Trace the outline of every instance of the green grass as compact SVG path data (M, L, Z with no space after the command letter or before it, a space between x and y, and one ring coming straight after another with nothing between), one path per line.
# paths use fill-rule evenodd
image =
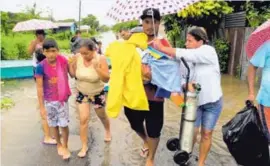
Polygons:
M8 36L1 34L1 50L2 48L1 55L1 59L4 60L10 60L27 59L31 59L31 56L33 55L29 55L27 51L28 49L28 47L31 42L31 41L35 39L35 37L33 34L25 33L11 33L13 34L9 34ZM69 50L70 48L70 46L69 39L60 40L55 37L55 35L47 36L56 40L59 46L60 50Z
M17 86L18 84L18 80L5 80L1 82L1 86Z
M9 110L11 108L15 105L14 101L10 98L6 97L4 97L0 99L1 111L2 112L5 110Z
M3 50L3 54L5 55L0 55L4 57L4 59L10 60L21 59L27 59L31 58L31 56L27 54L27 49L28 45L34 37L34 35L28 34L20 34L14 33L7 36L3 35L1 37L1 47ZM1 58L2 60L2 57Z
M7 36L2 33L1 36L1 60L15 60L22 59L26 60L27 59L31 59L32 55L28 55L28 47L31 42L31 41L35 39L35 35L31 33L27 32L29 33L11 33ZM68 54L70 54L70 39L72 35L67 32L60 32L55 34L49 33L48 32L47 38L52 38L56 40L58 44L61 53ZM83 38L89 38L93 36L94 35L90 33L88 34L84 33L82 34ZM97 34L99 33L94 33L95 36L99 35Z

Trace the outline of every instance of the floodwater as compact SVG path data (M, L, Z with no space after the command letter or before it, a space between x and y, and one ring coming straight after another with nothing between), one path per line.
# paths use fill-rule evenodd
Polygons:
M89 151L87 157L83 159L78 158L77 155L81 145L79 135L79 124L74 95L69 99L70 107L70 128L69 147L72 153L72 158L68 161L62 161L57 154L55 146L47 146L42 144L42 132L38 108L38 103L36 95L36 90L34 80L20 80L9 83L2 87L1 92L1 97L5 96L10 97L16 102L15 106L9 110L3 111L1 117L1 161L3 166L144 166L144 160L139 154L142 143L138 136L132 131L123 113L116 119L111 119L112 143L106 143L103 141L104 135L104 130L102 125L94 111L91 111L91 120L89 124ZM213 145L206 163L207 166L235 166L237 165L229 153L222 139L221 127L227 122L244 106L244 102L247 96L247 87L246 83L230 76L226 75L222 77L222 84L224 96L224 108L215 130L213 138ZM165 105L165 121L160 142L155 159L157 166L175 166L173 159L174 153L167 150L166 143L169 138L178 136L181 110L168 101ZM105 46L114 39L113 33L107 33L103 35L102 41ZM198 145L196 145L193 154L198 155ZM71 82L73 92L75 91L74 86L74 82ZM196 165L195 158L192 164Z
M70 141L69 145L72 152L72 158L67 162L62 161L57 155L55 147L42 145L42 131L40 125L40 121L37 103L35 84L33 80L21 80L5 85L1 91L3 96L8 96L12 98L16 104L12 109L2 112L1 119L2 126L1 127L2 134L1 141L1 160L3 166L63 166L101 166L143 166L144 160L140 157L139 153L142 143L138 137L130 128L126 118L123 114L116 119L111 119L112 142L108 144L103 141L104 133L103 126L93 111L91 111L91 121L89 125L89 151L88 156L84 159L79 159L76 155L80 149L79 128L79 124L74 97L73 95L70 100L70 114L71 118L70 127ZM213 141L213 145L207 161L207 166L236 166L235 162L228 152L227 148L222 139L221 127L228 121L244 106L244 102L247 96L247 89L246 83L230 76L222 76L222 84L224 95L224 108L215 130ZM174 153L167 150L166 145L166 141L170 138L178 135L179 129L180 115L181 111L170 102L166 102L165 107L165 121L161 139L156 158L156 166L174 166L173 157ZM195 155L198 155L198 146L196 145L194 152ZM74 85L72 89L74 92Z

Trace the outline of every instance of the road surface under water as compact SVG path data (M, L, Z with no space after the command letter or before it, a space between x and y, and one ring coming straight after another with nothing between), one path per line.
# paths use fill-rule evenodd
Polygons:
M89 151L87 157L83 159L78 158L77 155L81 145L79 135L79 124L74 95L70 99L70 114L71 120L70 125L70 135L69 146L72 153L72 158L68 161L64 161L57 155L55 146L47 146L42 144L42 131L41 127L37 101L35 84L33 80L18 80L15 84L2 86L2 96L8 96L12 98L16 104L12 109L2 112L1 119L1 129L2 133L1 144L1 160L3 166L144 166L144 160L139 154L142 143L138 136L130 128L128 122L123 113L116 119L111 119L112 143L106 143L103 141L104 135L104 130L100 121L97 117L94 111L91 111L91 120L89 124ZM206 163L207 166L235 166L237 165L229 153L222 139L221 127L227 122L244 106L244 102L247 96L247 88L246 83L230 76L222 76L222 84L224 95L224 108L215 130L213 138L213 145ZM166 102L165 107L165 121L160 142L156 156L156 166L175 166L173 159L173 152L168 151L166 147L166 141L172 137L178 136L181 110L177 108L170 102ZM198 145L195 145L194 154L198 155ZM75 91L73 82L72 84L72 91ZM194 159L194 166L196 164Z

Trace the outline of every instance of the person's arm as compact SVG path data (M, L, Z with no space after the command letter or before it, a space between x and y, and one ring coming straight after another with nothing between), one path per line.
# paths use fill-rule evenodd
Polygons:
M39 105L41 117L44 119L46 119L46 109L44 103L44 99L43 84L43 77L41 76L40 76L36 77L36 79L37 93Z
M69 63L68 64L69 74L71 78L74 78L76 76L77 62L78 55L74 55L71 59Z
M46 112L44 102L44 97L43 80L43 67L39 64L36 69L36 73L35 75L36 79L36 83L37 93L38 99L40 110L41 117L44 119L46 118Z
M253 66L250 62L248 69L248 100L249 100L253 102L254 102L255 98L255 83L256 73L257 67Z
M267 42L257 50L250 60L250 63L248 69L248 100L253 101L255 100L255 88L256 72L257 68L264 68L266 62L267 56L270 50L269 51L270 46L270 42Z
M100 62L97 62L93 61L93 64L96 71L102 81L106 83L109 81L110 77L109 72L109 68L105 57L100 55L96 55L99 56L100 56L99 61Z
M41 76L37 76L36 79L37 92L38 100L40 108L45 108L44 103L44 99L43 84L43 77Z
M157 49L162 52L169 55L174 58L178 59L179 61L182 57L188 62L197 63L210 64L214 64L215 62L216 54L214 48L212 48L209 46L201 46L200 48L194 49L193 49L173 48L164 46L160 41L156 40L154 44Z
M34 53L37 42L36 40L33 40L30 44L28 48L28 53L31 55Z
M217 63L217 54L215 50L211 46L207 46L205 45L195 49L188 49L176 48L176 53L175 55L176 59L181 60L182 57L188 62L196 63L201 64L213 64Z

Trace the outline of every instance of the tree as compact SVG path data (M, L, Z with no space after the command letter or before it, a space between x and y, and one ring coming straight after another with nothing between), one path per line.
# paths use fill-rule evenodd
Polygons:
M96 30L97 30L99 26L99 22L96 17L97 16L95 16L91 14L88 15L88 16L82 19L82 24L85 25L89 25L91 29Z
M133 20L135 21L131 21L122 23L115 24L112 28L112 29L114 32L118 32L122 29L124 28L127 29L131 29L139 25L139 22L137 20Z
M7 35L9 30L9 26L8 23L9 17L7 12L2 12L1 10L1 32L4 32L5 35Z
M106 32L110 30L110 29L111 28L106 25L101 25L98 29L99 32Z
M40 18L40 14L43 12L37 10L37 6L35 2L32 7L28 6L26 7L25 12L30 18L31 19L36 19Z
M269 19L270 19L270 3L265 1L263 2L258 1L256 2L247 2L246 4L247 18L249 25L249 26L253 27L257 27L258 26Z
M244 1L232 1L227 3L230 5L233 9L234 7L234 12L241 12L245 11L246 13L246 15L248 26L255 27L259 26L261 24L266 21L270 18L270 5L269 1L251 1L248 0Z
M222 20L221 17L232 12L233 8L229 6L227 2L221 1L201 1L187 7L180 12L175 15L173 15L165 16L163 20L164 20L165 24L165 29L168 35L168 38L175 44L176 44L175 37L179 37L182 30L185 29L190 26L197 26L204 27L207 31L207 32L210 38L219 26L219 24Z

